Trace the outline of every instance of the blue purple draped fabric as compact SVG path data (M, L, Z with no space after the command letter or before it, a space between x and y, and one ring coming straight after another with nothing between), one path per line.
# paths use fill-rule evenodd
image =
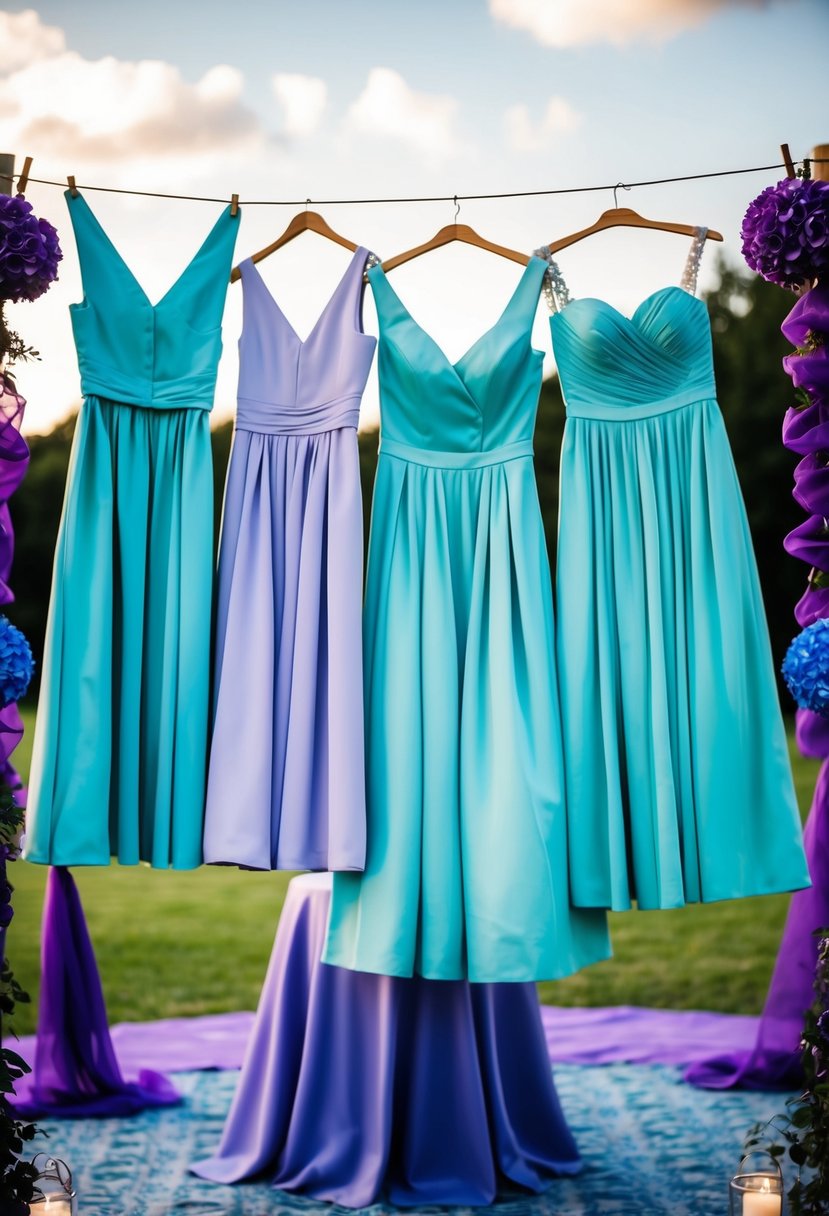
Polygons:
M802 754L823 760L804 834L804 845L813 887L793 894L783 935L755 1043L752 1049L719 1055L691 1066L684 1076L694 1084L711 1088L743 1087L756 1089L797 1087L802 1077L798 1050L805 1012L812 1003L817 951L816 930L829 925L829 720L806 709L797 713L797 743ZM811 334L829 335L829 285L820 284L801 297L781 326L784 334L800 352L784 357L783 364L795 387L808 393L811 405L789 408L783 424L783 444L802 457L795 471L794 499L809 514L805 522L790 532L783 543L788 553L812 566L809 584L794 613L801 628L829 615L829 578L829 474L829 347L823 343L812 346Z
M77 888L69 870L58 866L49 870L42 928L41 989L34 1068L25 1090L12 1104L22 1118L126 1116L149 1107L177 1104L182 1098L163 1075L142 1069L136 1082L125 1082L113 1049L99 976Z
M400 1205L489 1204L504 1183L543 1192L554 1176L578 1172L580 1156L563 1116L553 1083L534 985L527 983L482 984L394 977L346 970L319 962L330 904L331 875L306 875L291 881L233 1104L216 1155L191 1167L201 1177L224 1184L263 1175L276 1187L358 1208L383 1198Z
M15 598L9 583L14 547L14 534L9 508L9 500L24 478L29 464L29 448L19 429L23 416L25 401L6 377L0 377L0 607L12 603ZM13 786L18 784L19 779L9 760L10 755L22 737L23 727L16 705L10 704L0 710L0 780Z
M14 536L8 501L25 476L29 461L28 445L19 430L25 406L25 399L17 393L13 383L7 375L0 373L0 607L15 601L8 582L13 558ZM9 757L22 739L23 725L16 704L11 703L0 708L0 782L17 790L15 797L18 805L25 805L25 792L17 788L21 781ZM0 857L0 959L4 959L6 930L12 918L10 891L6 879L6 864L14 858L3 849Z

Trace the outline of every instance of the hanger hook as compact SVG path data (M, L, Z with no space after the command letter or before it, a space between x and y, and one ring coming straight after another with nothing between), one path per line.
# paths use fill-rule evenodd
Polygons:
M311 199L307 197L306 199L305 208L306 212L309 210Z
M460 211L460 205L458 201L458 197L455 193L454 198L455 213L454 216L454 222L457 223L458 216Z
M628 191L632 188L621 181L619 181L613 188L614 209L618 207L617 196L617 192L620 188L624 190Z

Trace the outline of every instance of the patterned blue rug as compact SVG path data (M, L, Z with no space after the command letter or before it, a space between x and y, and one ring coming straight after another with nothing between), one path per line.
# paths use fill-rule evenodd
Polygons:
M728 1212L727 1184L738 1162L747 1128L783 1108L785 1095L698 1091L682 1083L674 1068L623 1064L603 1067L556 1066L555 1076L562 1103L586 1165L577 1178L556 1181L544 1196L512 1195L485 1209L417 1209L483 1216L723 1216ZM50 1139L37 1145L70 1164L75 1177L80 1216L292 1216L337 1216L348 1209L279 1193L260 1183L230 1187L211 1184L187 1174L188 1162L208 1156L217 1144L238 1075L235 1071L176 1074L176 1083L188 1098L185 1105L122 1120L43 1122ZM388 1205L376 1205L367 1211L376 1216L392 1211Z

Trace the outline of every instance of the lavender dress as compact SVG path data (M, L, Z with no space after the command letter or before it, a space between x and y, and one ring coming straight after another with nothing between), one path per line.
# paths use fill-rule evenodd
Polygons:
M210 753L204 840L205 861L264 869L363 870L365 854L365 814L361 623L362 578L362 511L356 431L360 401L374 353L375 339L361 331L361 306L367 250L360 248L306 340L301 342L249 259L241 263L244 306L237 417L226 487L219 560L213 731Z

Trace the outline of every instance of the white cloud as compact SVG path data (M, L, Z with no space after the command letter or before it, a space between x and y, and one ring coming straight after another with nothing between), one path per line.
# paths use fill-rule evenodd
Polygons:
M460 144L454 130L458 105L457 100L450 96L423 93L413 90L399 73L391 69L378 67L370 70L364 90L348 110L345 121L347 133L372 138L388 138L422 154L424 160L436 163L443 161L457 153Z
M702 23L716 10L735 4L763 7L768 0L489 0L490 13L496 20L514 28L527 32L544 45L559 48L582 44L605 41L621 44L643 37L654 39L668 38Z
M185 82L176 66L159 60L125 61L109 56L92 62L67 48L61 31L42 25L36 15L27 11L25 24L10 28L8 15L0 14L0 46L4 29L13 31L15 53L10 61L5 48L0 64L0 145L40 158L53 157L65 164L89 161L126 162L140 158L197 157L223 149L236 149L245 141L263 138L257 117L242 102L243 76L234 68L222 64L210 69L195 83Z
M534 122L527 106L523 104L516 104L508 108L504 115L504 127L509 145L518 152L536 152L548 147L556 135L570 132L580 125L583 117L564 98L552 97L548 100L543 116L539 122Z
M286 136L293 138L302 138L312 135L319 127L327 102L327 87L325 81L319 78L300 74L275 74L271 81L273 91L283 111L283 131Z
M13 72L38 59L58 54L65 49L65 37L63 31L57 27L43 25L36 11L29 9L18 13L0 12L0 46L2 50L1 70L5 73Z

